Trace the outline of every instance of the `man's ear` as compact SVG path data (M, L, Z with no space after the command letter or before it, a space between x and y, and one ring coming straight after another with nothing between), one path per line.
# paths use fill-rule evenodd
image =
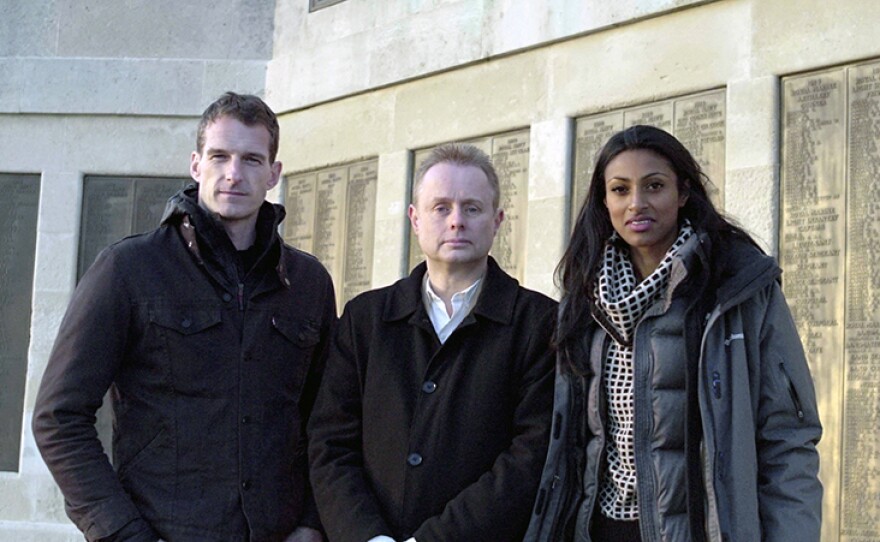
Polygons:
M272 189L279 183L282 170L282 162L276 161L270 165L272 175L268 184L268 189Z
M410 221L413 232L418 236L419 228L419 219L417 211L414 205L410 204L408 208L407 214Z
M193 151L191 155L190 174L191 178L197 182L199 182L200 178L200 162L201 156L197 151Z
M496 213L494 220L494 233L498 233L497 232L505 217L504 209L499 208Z

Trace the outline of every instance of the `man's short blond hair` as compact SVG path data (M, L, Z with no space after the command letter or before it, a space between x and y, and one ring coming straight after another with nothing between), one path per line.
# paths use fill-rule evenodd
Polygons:
M434 166L443 163L447 163L459 166L469 166L479 168L486 176L493 194L492 204L494 209L498 209L500 201L500 184L497 174L490 158L487 154L474 145L466 143L451 142L435 147L419 167L414 178L413 197L413 203L417 204L419 189L427 171Z

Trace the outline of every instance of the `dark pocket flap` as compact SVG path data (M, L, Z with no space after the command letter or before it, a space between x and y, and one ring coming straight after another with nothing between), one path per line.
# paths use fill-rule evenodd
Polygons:
M151 321L159 326L173 330L184 335L189 335L198 333L221 322L221 313L219 307L168 306L170 307L159 307L152 310L150 316Z
M309 348L315 346L320 340L320 333L317 325L312 320L291 320L277 315L272 317L272 326L290 341L301 348Z

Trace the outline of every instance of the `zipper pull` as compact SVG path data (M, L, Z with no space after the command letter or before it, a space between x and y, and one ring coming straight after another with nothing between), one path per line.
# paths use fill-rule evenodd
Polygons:
M721 392L721 381L719 372L716 371L712 373L712 388L716 399L720 399L722 395Z

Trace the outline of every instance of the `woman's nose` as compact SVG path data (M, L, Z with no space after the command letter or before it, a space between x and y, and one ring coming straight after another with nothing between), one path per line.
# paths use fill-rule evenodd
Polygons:
M635 189L631 191L631 195L628 208L633 209L639 209L644 207L644 196L641 190Z

